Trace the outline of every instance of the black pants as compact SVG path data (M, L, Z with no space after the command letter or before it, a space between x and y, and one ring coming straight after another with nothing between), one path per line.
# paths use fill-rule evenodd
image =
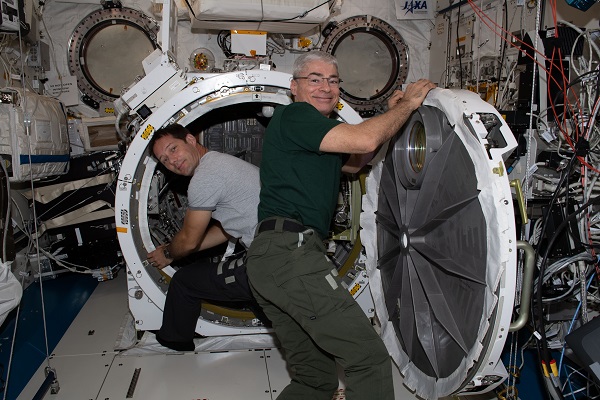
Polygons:
M223 262L205 258L182 267L172 277L167 294L163 314L163 321L158 336L165 341L177 343L193 343L197 321L200 315L202 301L206 301L220 305L235 307L249 307L265 325L270 326L269 322L255 300L250 289L246 272L245 258L239 256Z

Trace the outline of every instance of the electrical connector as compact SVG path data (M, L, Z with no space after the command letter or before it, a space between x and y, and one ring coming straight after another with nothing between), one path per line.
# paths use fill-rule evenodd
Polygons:
M542 361L542 368L544 376L547 378L550 376L547 365L546 365L545 361Z
M558 377L558 371L557 367L556 362L553 358L550 362L550 366L553 376Z

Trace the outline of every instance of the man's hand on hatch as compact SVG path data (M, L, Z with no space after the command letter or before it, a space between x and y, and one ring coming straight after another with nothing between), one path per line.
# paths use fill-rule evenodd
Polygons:
M159 269L162 269L173 262L173 259L167 258L166 259L164 249L168 244L164 244L159 246L152 252L148 253L147 260L149 264Z

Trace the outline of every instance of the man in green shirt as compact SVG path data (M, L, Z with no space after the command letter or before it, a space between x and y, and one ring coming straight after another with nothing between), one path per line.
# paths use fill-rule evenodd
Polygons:
M301 56L295 61L291 89L295 102L276 109L265 134L260 172L261 186L257 233L248 253L247 271L255 297L271 321L284 351L292 376L292 382L283 390L277 399L330 400L338 385L336 361L344 368L347 400L369 399L386 400L394 398L390 359L387 350L360 307L341 284L335 267L327 258L323 240L327 237L338 195L341 172L357 173L373 156L381 144L394 136L435 85L426 79L407 86L406 92L396 91L390 98L387 112L356 125L346 124L331 118L339 99L339 78L336 58L327 53L314 51Z

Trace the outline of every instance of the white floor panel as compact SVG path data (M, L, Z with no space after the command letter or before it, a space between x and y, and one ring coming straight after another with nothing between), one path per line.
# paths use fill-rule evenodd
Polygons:
M60 389L57 394L51 394L49 390L44 398L46 400L88 400L97 399L105 378L110 368L116 353L107 353L78 356L68 356L54 357L50 358L50 367L54 369L58 380ZM45 379L45 368L48 364L44 363L38 370L18 397L18 400L31 400L40 388Z
M139 357L116 357L98 399L125 399L129 390L132 399L195 399L218 400L246 399L251 400L272 400L271 393L263 351L231 351L216 353L191 353L173 354ZM136 383L132 384L134 373L139 367L139 375Z
M196 400L274 400L291 380L282 353L276 348L270 348L271 340L256 342L242 337L228 345L229 351L201 351L184 353L173 353L162 347L158 352L151 342L154 335L146 333L135 348L122 352L114 350L127 313L127 289L125 274L121 274L115 280L100 283L88 300L57 346L50 360L50 366L56 370L60 389L58 394L46 394L45 400L115 400L124 399L164 400L171 399ZM45 378L44 365L39 368L17 400L29 400L35 395ZM398 370L394 367L394 382L397 399L412 400L417 398L405 388ZM132 382L136 369L140 369L136 382ZM233 338L223 338L223 343L229 343ZM243 350L237 349L236 345L249 347ZM219 338L205 339L213 342Z
M291 379L282 352L277 349L271 349L265 351L266 362L271 388L274 398L287 386Z
M127 295L126 273L122 270L115 279L99 283L94 291L64 335L52 353L57 356L70 355L95 354L113 351L121 327L126 314L128 312Z

